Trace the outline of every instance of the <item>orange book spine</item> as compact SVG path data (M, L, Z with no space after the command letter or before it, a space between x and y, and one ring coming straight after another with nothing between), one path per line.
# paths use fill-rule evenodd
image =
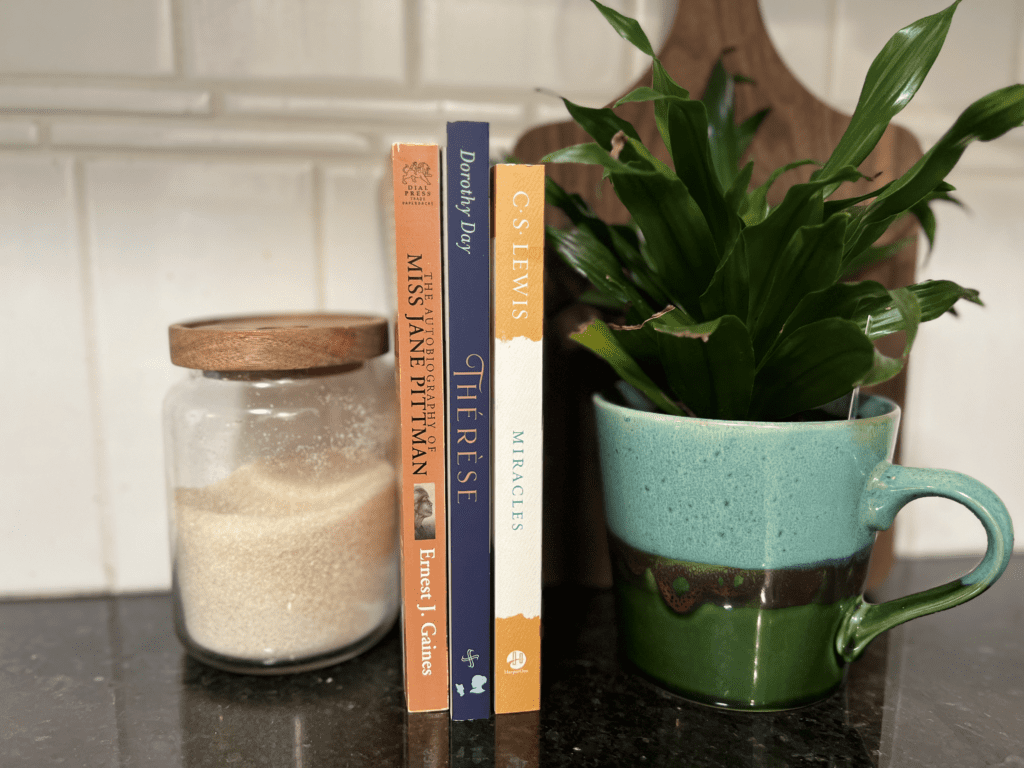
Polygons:
M494 708L496 713L526 712L540 708L541 656L541 584L543 425L542 412L544 229L544 167L539 165L496 165L493 170L493 347L494 403L493 407L494 569Z
M400 420L401 491L400 516L402 567L403 665L407 707L410 712L445 710L449 705L448 665L446 487L445 483L444 374L442 293L440 155L438 145L393 144L392 161L397 279L397 313L395 329L395 354Z

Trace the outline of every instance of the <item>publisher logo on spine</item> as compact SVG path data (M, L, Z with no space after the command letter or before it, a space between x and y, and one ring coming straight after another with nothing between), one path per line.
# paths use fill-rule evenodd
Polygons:
M511 669L518 670L524 667L526 663L526 654L518 650L514 650L505 658Z
M402 198L402 205L415 204L428 204L432 195L429 187L432 173L430 165L426 162L411 162L402 167L402 183L404 187Z

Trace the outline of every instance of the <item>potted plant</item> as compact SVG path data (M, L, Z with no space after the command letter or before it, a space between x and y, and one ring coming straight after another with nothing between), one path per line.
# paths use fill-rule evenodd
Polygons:
M614 29L653 60L652 86L636 89L618 102L653 101L658 131L673 163L662 163L614 109L588 109L565 100L571 116L595 140L545 156L544 161L599 164L632 218L631 225L606 225L581 200L548 181L547 198L572 222L568 230L548 229L548 240L564 261L591 281L590 301L611 315L588 323L571 336L608 362L621 380L617 393L595 396L606 510L613 547L620 636L626 654L640 669L667 687L706 703L758 710L799 705L826 695L841 682L844 668L877 633L908 619L963 602L987 588L1002 572L1013 546L1009 516L989 489L961 475L891 465L900 409L879 397L856 402L857 388L890 379L904 366L920 323L936 318L962 300L980 302L975 291L944 280L889 290L872 281L845 282L852 274L890 253L874 243L898 217L915 214L933 237L929 202L949 197L952 188L944 179L973 140L989 141L1024 123L1024 85L1006 87L976 101L910 170L866 195L836 198L842 184L864 178L858 169L893 118L912 99L941 48L958 2L897 32L872 63L848 128L830 157L772 208L766 193L781 174L810 160L788 164L751 190L752 163L739 162L763 115L735 124L730 95L740 78L716 66L703 101L695 100L666 73L638 23L592 0ZM987 559L961 581L890 604L869 606L860 595L874 533L888 527L901 505L923 494L955 497L979 517L990 535ZM903 354L892 359L875 350L874 340L898 332L906 334Z

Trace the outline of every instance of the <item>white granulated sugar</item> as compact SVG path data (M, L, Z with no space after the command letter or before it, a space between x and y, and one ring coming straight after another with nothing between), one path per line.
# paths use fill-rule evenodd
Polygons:
M383 460L369 459L355 464L335 453L316 461L261 461L243 466L218 483L198 489L176 488L177 578L184 622L191 639L199 646L225 656L268 664L300 659L350 646L380 627L394 607L397 593L397 526L393 467Z

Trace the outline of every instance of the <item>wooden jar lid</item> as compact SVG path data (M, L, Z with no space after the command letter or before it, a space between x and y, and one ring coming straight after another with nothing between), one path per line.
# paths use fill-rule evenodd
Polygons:
M363 315L313 313L231 317L210 319L174 324L169 327L171 361L176 365L189 368L214 371L267 371L318 368L358 363L387 352L389 347L386 320L380 317Z

